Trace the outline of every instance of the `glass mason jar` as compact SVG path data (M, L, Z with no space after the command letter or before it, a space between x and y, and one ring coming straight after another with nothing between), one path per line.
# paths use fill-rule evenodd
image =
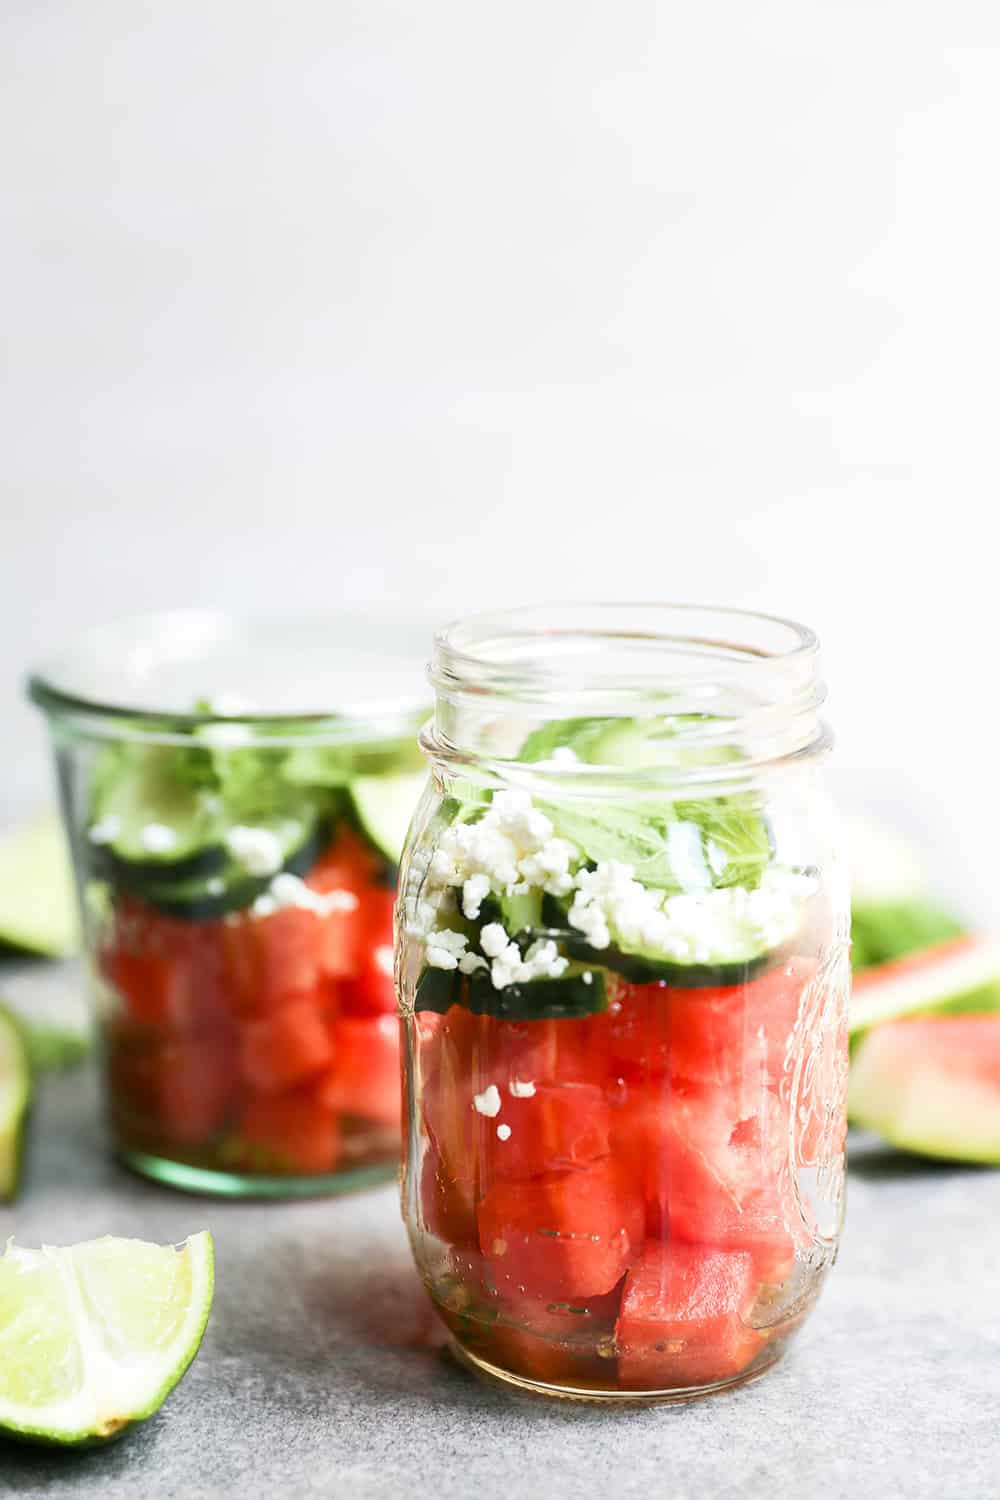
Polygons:
M438 636L432 668L437 714L421 738L434 775L411 827L401 871L397 953L409 1121L404 1150L404 1211L418 1268L461 1357L489 1376L549 1394L590 1399L685 1399L755 1377L778 1359L814 1303L836 1250L843 1200L849 962L848 892L820 767L830 738L818 720L817 641L807 629L762 615L674 606L530 609L463 621Z
M392 920L397 866L405 830L426 775L414 738L425 708L418 658L391 654L400 631L346 616L254 621L195 611L139 619L92 631L32 677L28 691L48 716L83 913L86 955L102 1050L108 1116L116 1152L130 1167L179 1187L230 1194L284 1195L336 1190L395 1173L398 1163L400 1126L399 1031L392 974Z

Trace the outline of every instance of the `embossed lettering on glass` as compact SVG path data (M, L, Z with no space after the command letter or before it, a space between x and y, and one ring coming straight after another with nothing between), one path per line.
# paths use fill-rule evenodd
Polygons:
M670 606L597 606L518 611L460 622L437 637L432 670L438 705L421 741L433 772L403 854L397 928L397 980L406 1033L405 1215L419 1271L461 1357L485 1375L560 1397L676 1401L759 1376L780 1357L815 1301L834 1256L842 1216L847 1055L849 897L821 767L831 740L822 722L816 638L805 628L763 615Z

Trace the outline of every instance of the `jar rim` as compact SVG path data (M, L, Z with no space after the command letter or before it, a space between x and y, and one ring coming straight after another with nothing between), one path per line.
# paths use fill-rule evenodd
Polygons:
M427 622L349 610L266 615L195 608L132 615L86 629L30 672L26 682L27 696L49 716L94 733L169 743L187 739L193 730L215 723L240 722L271 746L280 743L282 726L294 726L295 733L340 740L413 731L430 706L423 671L427 653L412 650L413 639L426 640Z
M473 678L485 686L491 681L514 684L518 666L529 660L529 669L523 674L531 686L540 686L543 676L555 681L562 675L558 669L545 670L535 645L546 642L554 649L568 645L579 663L575 642L644 641L649 662L656 646L674 651L695 649L710 660L738 660L746 666L816 661L819 639L810 628L783 616L740 608L665 601L634 603L603 602L520 606L506 610L478 613L451 621L435 634L431 682ZM602 668L602 652L587 660L587 676L622 681L620 669L608 660L606 673ZM497 655L497 646L520 641L521 653ZM705 677L712 675L712 667L705 667ZM639 674L645 683L650 673Z
M819 642L812 629L782 617L750 610L664 602L642 604L605 602L528 606L467 617L445 626L435 638L430 678L438 699L434 726L422 737L425 750L432 758L513 762L519 758L514 747L497 756L495 727L498 710L525 723L594 718L669 719L691 757L693 776L700 749L706 751L697 775L728 775L710 764L721 743L739 744L741 768L815 753L829 745L830 736L817 717L826 692L819 676ZM610 765L603 774L632 779L636 771ZM690 779L673 768L671 779Z

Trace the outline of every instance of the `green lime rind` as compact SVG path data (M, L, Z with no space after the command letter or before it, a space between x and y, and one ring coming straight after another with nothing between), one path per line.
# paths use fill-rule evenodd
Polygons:
M90 1054L92 1049L92 1038L85 1032L71 1030L45 1022L26 1021L22 1019L21 1026L23 1041L32 1070L36 1073L47 1072L68 1072L80 1066Z
M9 1011L0 1005L0 1202L10 1202L16 1197L20 1184L25 1141L32 1094L32 1072L22 1027Z
M62 1249L26 1250L9 1242L0 1260L0 1435L20 1442L59 1447L83 1447L104 1444L156 1413L187 1371L198 1352L211 1311L214 1289L214 1250L211 1235L203 1230L177 1247L109 1237Z
M63 831L56 817L50 814L0 839L0 943L46 956L59 957L74 953L79 945L79 925L70 861Z

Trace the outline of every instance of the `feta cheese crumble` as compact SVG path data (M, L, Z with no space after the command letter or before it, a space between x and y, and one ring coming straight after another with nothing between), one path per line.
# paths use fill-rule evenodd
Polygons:
M283 861L283 852L280 840L271 830L242 825L237 825L230 830L225 841L228 852L252 875L266 876L279 870Z
M510 1081L509 1087L509 1091L512 1097L519 1098L529 1098L535 1096L536 1088L534 1081L526 1081L515 1078Z
M151 853L166 853L177 843L177 835L175 830L166 825L154 822L144 826L140 833L140 841L143 848Z
M237 722L221 722L206 725L197 731L198 738L210 747L217 749L227 749L245 746L252 741L253 735L248 725Z
M492 1118L499 1114L501 1107L501 1097L496 1084L491 1084L481 1093L475 1095L473 1101L475 1110L482 1115Z
M271 915L278 911L294 908L310 910L320 917L326 917L335 912L351 912L358 907L358 897L352 892L336 889L327 893L315 892L300 877L284 871L272 880L267 891L256 899L251 908L254 915L261 917Z
M478 934L480 953L470 950L468 936L436 927L440 912L452 895L462 917L477 922L487 896L515 896L535 890L563 899L570 897L567 921L597 951L613 946L657 960L694 964L749 957L787 941L799 927L802 904L817 888L813 878L775 866L765 871L756 889L712 886L712 870L722 855L710 849L707 862L692 824L677 824L672 850L688 888L676 895L641 884L632 865L609 859L581 869L579 849L555 834L551 820L521 790L500 791L478 821L449 826L426 863L423 882L412 904L407 933L423 942L428 965L469 975L487 969L495 989L563 976L569 966L552 937L538 937L523 953L500 921L487 922ZM593 974L587 971L582 982L593 985Z
M497 1126L496 1132L497 1136L501 1141L505 1141L509 1139L512 1133L511 1127L507 1124L503 1123Z
M602 950L613 942L621 948L690 963L710 963L717 954L752 956L757 951L778 946L792 937L799 924L801 902L816 890L813 878L776 868L765 871L756 890L736 887L685 892L669 896L641 885L630 866L610 861L578 874L578 888L568 914L569 923L584 935L592 947Z
M114 815L110 815L92 824L88 836L91 842L96 845L103 845L109 843L119 836L121 829L121 819Z

